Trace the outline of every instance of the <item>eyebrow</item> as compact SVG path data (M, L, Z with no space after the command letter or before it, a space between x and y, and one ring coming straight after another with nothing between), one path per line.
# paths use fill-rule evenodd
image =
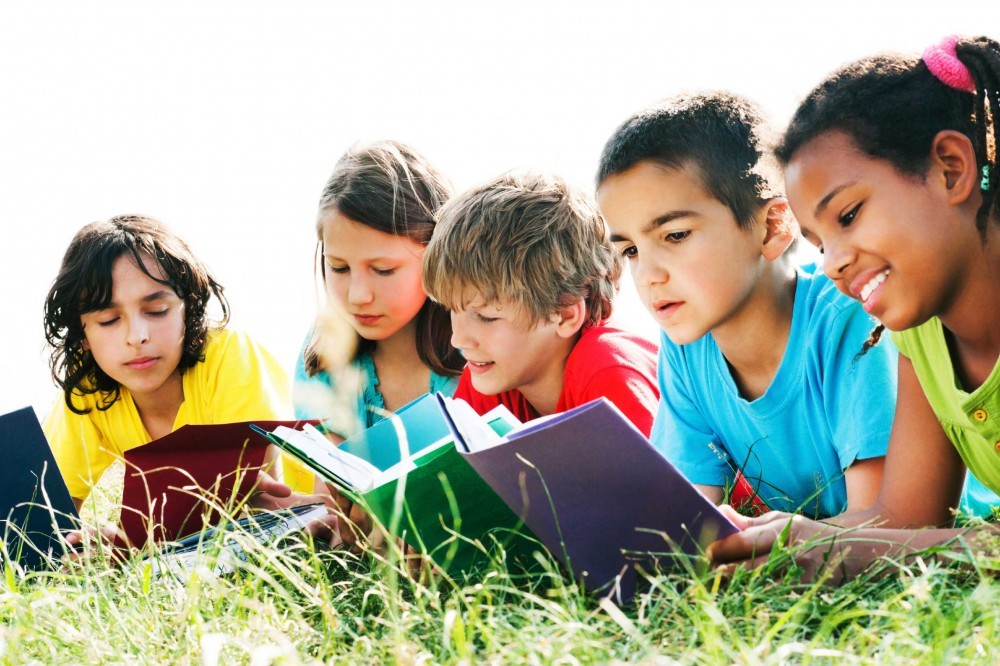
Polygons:
M846 188L856 184L856 181L852 181L841 185L832 190L824 197L819 202L815 208L813 216L818 217L826 208L834 197Z
M163 289L149 294L141 298L141 303L147 303L177 295L171 290ZM108 306L99 310L95 310L95 312L111 309L119 307L118 303L111 301Z
M683 210L678 210L669 212L652 219L640 230L640 234L643 235L655 230L664 225L679 219L696 215L695 211ZM619 234L611 234L610 241L615 242L628 241L629 239Z
M383 256L379 256L375 257L363 258L363 263L370 263L382 261L392 261L393 257ZM344 258L328 252L324 252L323 257L328 260L345 261Z

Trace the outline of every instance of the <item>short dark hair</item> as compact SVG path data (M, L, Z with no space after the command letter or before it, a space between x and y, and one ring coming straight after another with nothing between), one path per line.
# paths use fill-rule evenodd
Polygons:
M649 160L671 168L695 167L707 192L729 208L743 229L752 226L755 214L763 203L782 194L780 170L773 156L774 135L761 109L746 98L727 92L705 92L671 97L630 117L613 134L603 149L596 180L598 188L609 177L626 171L642 161Z
M833 73L807 96L795 113L776 152L778 159L787 164L801 147L822 133L834 130L844 132L864 154L890 162L898 171L924 177L930 162L931 145L936 135L943 130L955 130L967 136L975 148L978 168L987 170L987 185L977 217L977 228L984 237L990 213L1000 214L1000 200L996 196L1000 181L997 176L996 149L1000 111L1000 44L986 37L958 39L955 50L959 59L969 70L975 82L975 94L949 87L935 77L920 58L913 55L883 54L856 61Z
M222 307L222 318L216 327L223 328L229 319L229 306L221 286L183 240L159 220L143 216L127 215L86 225L74 236L63 258L59 272L47 295L44 307L44 323L46 339L51 348L50 368L54 381L64 392L66 405L76 414L86 414L90 409L79 409L73 403L72 396L102 393L98 410L108 410L120 396L120 384L104 372L84 345L85 335L80 315L110 307L113 289L112 267L120 257L127 256L151 279L172 289L185 303L185 328L182 353L178 368L183 371L202 360L209 324L206 311L209 300L214 295ZM162 271L163 278L152 275L142 260L143 253L155 259Z

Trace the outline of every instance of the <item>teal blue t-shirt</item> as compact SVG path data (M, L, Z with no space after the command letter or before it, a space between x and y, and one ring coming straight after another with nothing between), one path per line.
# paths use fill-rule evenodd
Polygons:
M336 398L334 378L327 371L322 371L311 377L306 372L304 360L305 343L297 358L292 388L295 416L299 419L327 419L333 415L333 402ZM355 397L356 428L338 434L346 438L373 425L384 418L385 401L378 388L379 381L372 356L365 351L352 363L361 375L361 386ZM428 389L430 393L439 392L451 397L457 387L459 376L440 376L431 371Z
M810 516L825 517L842 513L848 503L843 471L857 460L885 456L896 402L896 349L884 340L861 357L857 356L875 323L857 302L840 293L815 265L799 267L789 337L781 364L765 394L750 402L741 397L722 353L710 334L687 345L675 345L663 333L658 368L661 399L651 441L693 483L720 487L732 482L737 469L741 470L761 497L773 509L801 512Z

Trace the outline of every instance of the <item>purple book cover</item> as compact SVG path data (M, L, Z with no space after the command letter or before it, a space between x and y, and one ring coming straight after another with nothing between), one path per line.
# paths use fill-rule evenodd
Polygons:
M590 590L608 590L626 600L634 594L636 580L635 564L651 568L658 556L679 550L694 554L715 540L739 531L651 445L646 437L608 400L601 398L536 424L528 424L508 435L508 442L479 452L463 454L468 462L540 539Z

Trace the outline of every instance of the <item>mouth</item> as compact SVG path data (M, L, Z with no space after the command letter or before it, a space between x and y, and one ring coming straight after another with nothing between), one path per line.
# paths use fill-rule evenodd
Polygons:
M851 295L861 301L867 311L872 306L877 299L873 298L880 292L880 288L885 282L890 274L890 269L887 268L872 274L863 275L853 281L850 288Z
M159 360L155 357L138 357L126 363L126 366L134 370L144 370L154 365Z
M653 302L651 306L651 310L655 317L660 318L666 318L672 316L676 310L685 302L681 301L673 301L665 299L660 299Z
M481 362L469 360L467 358L467 364L472 374L480 374L488 371L496 362Z
M372 325L381 319L381 315L371 315L355 314L354 317L360 324L365 325Z

